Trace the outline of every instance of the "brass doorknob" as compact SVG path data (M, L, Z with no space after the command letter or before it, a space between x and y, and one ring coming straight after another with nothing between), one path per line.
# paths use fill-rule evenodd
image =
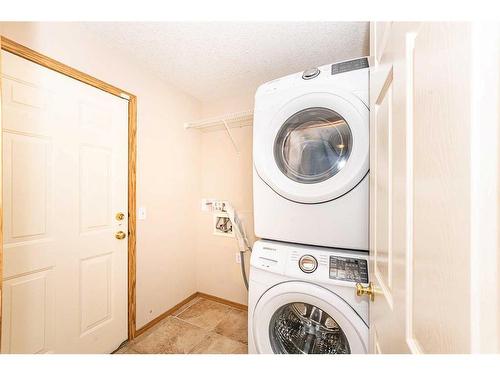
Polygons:
M125 218L125 214L121 212L118 212L115 216L116 220L120 221L124 219Z
M121 240L125 238L126 237L126 233L122 231L119 231L115 233L115 238Z
M356 283L356 294L357 296L361 296L365 295L369 296L371 301L373 302L375 297L375 293L374 289L373 284L371 281L368 285L369 286L364 286L360 283Z

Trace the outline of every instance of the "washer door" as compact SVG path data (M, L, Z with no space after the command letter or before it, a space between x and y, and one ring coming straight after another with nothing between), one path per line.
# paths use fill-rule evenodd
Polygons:
M254 159L257 173L274 191L285 198L296 202L313 204L332 200L346 193L356 186L368 172L369 160L369 111L360 99L350 94L329 92L327 93L311 93L296 98L285 104L269 124L264 123L259 125L259 130L256 134Z
M291 354L367 354L368 327L352 308L340 297L326 289L317 285L303 282L286 282L269 289L260 299L257 304L252 317L254 339L257 352L262 353Z

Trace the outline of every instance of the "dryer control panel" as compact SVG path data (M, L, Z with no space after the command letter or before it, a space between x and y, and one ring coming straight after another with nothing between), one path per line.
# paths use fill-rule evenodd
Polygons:
M330 256L329 263L329 275L330 279L334 279L338 280L356 282L364 283L368 283L368 268L367 261L363 259L350 258L338 256Z
M361 58L359 59L345 61L333 64L332 63L331 70L331 74L333 75L361 69L369 68L368 58Z

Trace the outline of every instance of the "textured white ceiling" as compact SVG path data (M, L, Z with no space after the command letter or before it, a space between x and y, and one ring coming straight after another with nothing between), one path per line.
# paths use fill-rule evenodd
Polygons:
M241 23L225 22L172 22L150 23L146 22L124 23L85 23L87 30L98 35L100 39L134 55L135 59L167 81L202 101L208 102L254 91L261 83L308 68L346 59L367 55L369 47L369 27L367 22L245 22Z

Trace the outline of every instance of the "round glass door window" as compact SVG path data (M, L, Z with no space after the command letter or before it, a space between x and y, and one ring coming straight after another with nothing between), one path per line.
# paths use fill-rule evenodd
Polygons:
M349 126L343 117L336 112L330 109L318 107L305 109L296 113L286 120L278 132L274 147L274 156L279 169L288 177L297 182L310 184L325 181L339 172L345 165L349 157L352 147L352 135Z
M350 346L345 334L335 320L324 311L315 306L305 303L290 303L279 308L273 315L270 322L269 331L271 342L274 353L291 354L350 354Z

